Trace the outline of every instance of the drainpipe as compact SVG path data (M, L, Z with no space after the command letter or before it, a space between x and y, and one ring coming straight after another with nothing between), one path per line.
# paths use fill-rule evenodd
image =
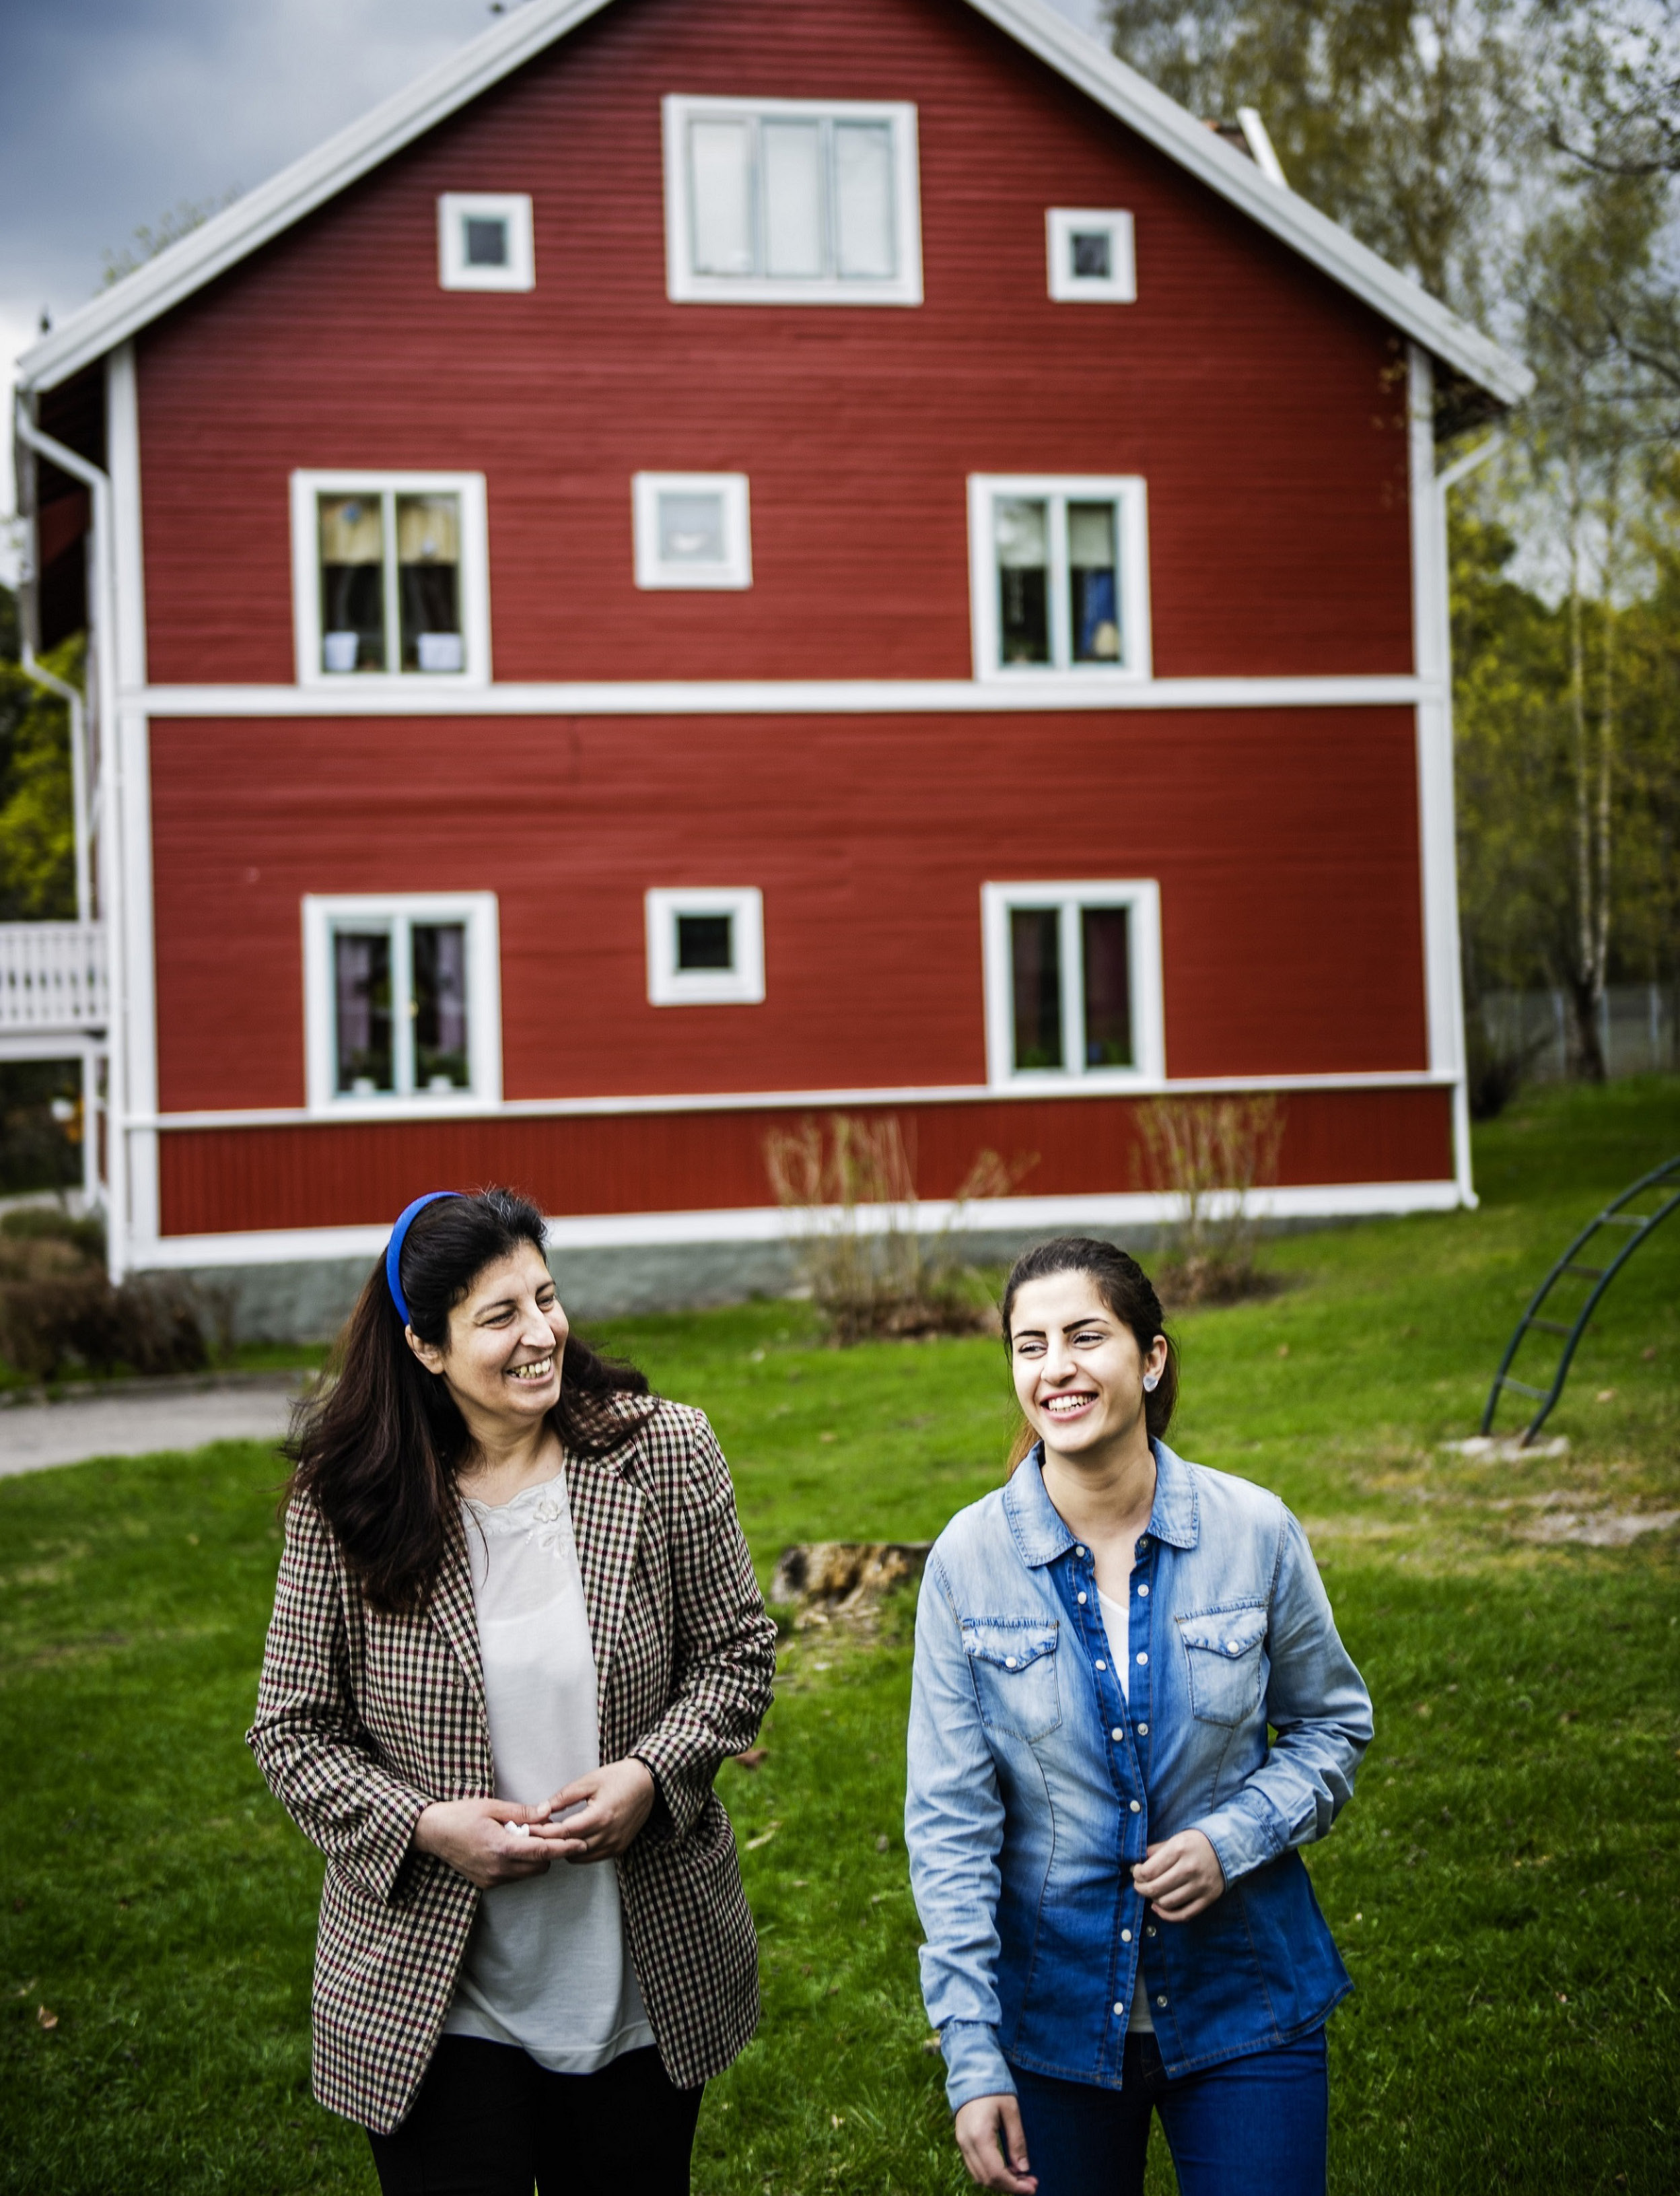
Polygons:
M106 1127L107 1260L113 1281L120 1281L126 1269L128 1216L127 1117L124 1018L121 750L116 696L115 591L113 562L112 489L107 473L36 426L20 390L14 405L14 431L19 442L89 488L92 508L92 539L89 555L92 719L97 738L100 893L106 928L108 1013ZM84 1137L91 1143L94 1124L85 1103L91 1077L84 1065ZM78 910L84 906L83 878L78 875ZM75 716L72 716L72 771L75 766ZM46 684L37 667L31 674Z

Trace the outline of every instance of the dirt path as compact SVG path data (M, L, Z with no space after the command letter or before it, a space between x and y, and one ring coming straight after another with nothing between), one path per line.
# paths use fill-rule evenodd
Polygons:
M298 1376L281 1373L231 1384L176 1388L153 1394L124 1393L0 1409L0 1477L106 1456L132 1456L172 1449L190 1449L218 1440L275 1441L284 1433Z

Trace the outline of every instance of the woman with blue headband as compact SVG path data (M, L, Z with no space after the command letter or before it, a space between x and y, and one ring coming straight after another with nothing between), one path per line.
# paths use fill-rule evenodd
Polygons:
M546 1261L540 1211L508 1190L424 1196L404 1211L345 1328L333 1377L294 1429L286 1542L250 1742L272 1790L326 1858L315 1976L314 2089L321 2103L367 2127L384 2196L541 2196L600 2186L660 2196L684 2192L703 2083L742 2049L758 2019L756 1946L727 1815L711 1789L719 1762L750 1746L771 1694L776 1639L756 1587L723 1457L702 1414L652 1396L641 1374L598 1357L571 1336Z

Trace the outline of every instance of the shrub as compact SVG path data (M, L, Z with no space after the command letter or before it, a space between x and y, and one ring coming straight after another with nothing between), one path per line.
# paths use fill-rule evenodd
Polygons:
M1175 1305L1227 1302L1268 1292L1273 1285L1257 1268L1258 1216L1250 1200L1254 1189L1274 1182L1285 1119L1279 1100L1270 1094L1256 1097L1152 1101L1138 1110L1138 1127L1152 1186L1171 1191L1182 1207L1174 1251L1155 1274L1160 1293Z
M170 1277L134 1274L113 1288L103 1263L103 1231L97 1221L76 1221L54 1208L20 1208L0 1219L0 1354L20 1372L47 1380L78 1370L107 1374L123 1369L146 1375L200 1370L210 1362L203 1319L190 1286Z

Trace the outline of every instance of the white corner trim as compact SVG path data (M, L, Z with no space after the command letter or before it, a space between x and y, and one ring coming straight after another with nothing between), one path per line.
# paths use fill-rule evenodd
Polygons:
M118 601L118 682L124 694L147 684L147 652L141 459L136 368L133 344L124 342L111 352L107 361L107 468L112 483L114 583Z
M1051 207L1046 213L1048 296L1054 301L1078 303L1134 303L1136 293L1134 218L1129 211L1120 210L1077 210ZM1072 247L1075 237L1097 233L1106 237L1109 246L1109 272L1105 275L1082 275L1074 269Z
M438 198L439 285L444 290L481 292L527 292L535 288L533 199L525 194L444 193ZM474 263L468 255L466 224L475 218L501 222L505 230L508 254L504 263L488 264Z
M1140 477L970 475L967 488L972 640L975 684L1018 693L1076 685L1112 695L1152 683L1152 651L1146 487ZM1048 616L1054 666L1003 664L994 509L1000 499L1045 501L1049 558ZM1118 620L1124 658L1112 665L1060 661L1067 653L1071 598L1066 506L1077 500L1114 506Z
M765 995L762 892L756 887L649 888L644 897L649 1002L659 1007L762 1003ZM730 918L732 965L725 969L685 970L679 965L678 925L684 916L724 916Z
M1166 1085L1159 887L1156 880L1058 881L1035 883L989 883L982 886L982 928L986 1056L993 1092L1043 1097L1079 1094L1120 1095L1161 1091ZM1059 912L1062 1032L1068 1065L1060 1070L1017 1070L1013 1061L1013 1008L1010 914L1017 908L1054 909ZM1084 1023L1078 913L1083 907L1125 907L1129 915L1129 992L1136 1061L1132 1068L1088 1067L1084 1061Z
M748 477L742 473L657 473L638 471L632 478L635 585L642 590L748 589L753 583ZM716 499L719 506L720 553L715 562L664 555L661 506L667 495Z
M858 1208L856 1217L862 1233L880 1233L911 1219L918 1233L1025 1233L1056 1228L1119 1228L1169 1224L1181 1218L1181 1200L1168 1193L1141 1193L973 1200L959 1206L949 1200L923 1200L908 1212L904 1205ZM805 1214L771 1206L551 1217L546 1223L550 1252L802 1240L813 1229L835 1227L847 1218L837 1207ZM390 1228L383 1226L168 1236L147 1246L147 1265L166 1269L291 1263L315 1259L373 1259L384 1250ZM1377 1216L1453 1210L1460 1201L1456 1182L1424 1181L1284 1187L1250 1193L1250 1206L1261 1219L1308 1221Z
M302 905L307 1119L402 1120L451 1118L498 1111L501 1100L501 1030L497 895L482 892L447 894L304 895ZM393 1032L399 1089L394 1093L341 1096L337 1089L332 939L336 928L355 923L390 928ZM402 1011L412 993L409 942L413 924L459 922L466 928L467 1041L470 1085L466 1089L437 1092L401 1089L412 1079L410 1018Z
M50 389L156 319L594 15L609 0L529 0L477 39L81 309L21 356L18 375L23 389ZM975 9L1149 142L1342 284L1391 323L1507 403L1519 402L1533 385L1528 369L1293 193L1276 187L1260 169L1042 0L968 0Z
M672 94L661 100L661 117L667 295L673 303L709 303L745 306L920 306L923 298L916 108L909 102L824 101ZM886 125L891 133L897 270L891 277L848 278L835 273L800 278L699 273L693 265L693 221L688 156L690 124L703 118L747 121L865 122ZM763 197L761 178L753 196L756 207Z
M527 716L557 717L1031 714L1082 710L1251 710L1411 706L1439 695L1439 685L1409 673L1257 678L1140 679L1082 667L1078 675L1024 671L986 680L786 680L503 682L464 691L461 680L412 675L398 679L359 675L312 686L241 685L155 686L123 697L151 716L164 719L317 719Z
M295 662L299 688L333 696L365 690L390 706L419 689L478 693L491 678L487 492L485 475L471 473L335 469L295 471L290 483ZM460 535L458 582L464 663L461 671L327 672L323 667L317 497L324 494L376 495L391 501L405 494L451 495L459 501ZM398 545L393 538L385 548L385 620L388 645L401 647L396 579Z

